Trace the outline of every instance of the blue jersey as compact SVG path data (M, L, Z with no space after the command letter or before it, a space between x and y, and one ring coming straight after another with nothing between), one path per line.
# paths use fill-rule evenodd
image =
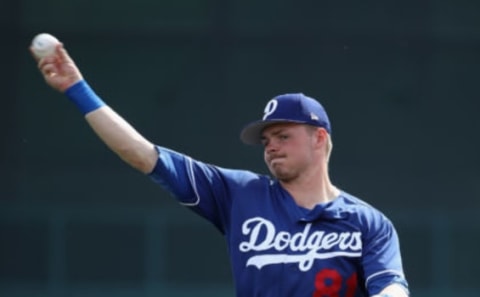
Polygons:
M366 203L344 192L331 202L320 204L310 210L298 206L288 192L274 179L248 171L227 169L197 161L183 154L158 146L159 159L150 177L175 196L179 201L215 225L225 237L233 271L237 297L356 297L376 294L387 285L396 282L406 285L402 267L398 237L392 223L380 212Z

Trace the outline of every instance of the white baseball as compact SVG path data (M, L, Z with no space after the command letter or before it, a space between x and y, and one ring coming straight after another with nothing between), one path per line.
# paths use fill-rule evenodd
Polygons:
M32 41L32 48L33 52L38 58L42 58L50 55L54 53L56 45L59 43L59 40L52 35L47 33L42 33L35 36Z

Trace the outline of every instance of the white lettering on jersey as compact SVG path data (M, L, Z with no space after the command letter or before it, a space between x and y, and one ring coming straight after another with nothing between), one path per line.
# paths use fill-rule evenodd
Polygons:
M312 267L315 260L320 259L325 259L337 257L360 257L362 252L361 232L334 232L316 231L310 232L312 223L307 224L302 232L291 234L285 231L276 231L274 224L268 220L260 217L256 217L245 221L242 227L242 233L250 238L246 241L241 242L239 246L240 251L245 253L250 251L265 252L264 254L254 256L248 259L246 266L255 266L259 269L266 265L279 264L298 263L300 271L307 271ZM265 253L272 250L276 253Z

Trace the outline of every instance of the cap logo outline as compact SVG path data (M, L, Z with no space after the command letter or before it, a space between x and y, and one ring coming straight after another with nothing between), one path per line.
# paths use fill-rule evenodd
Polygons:
M264 115L262 119L262 120L266 120L268 117L274 113L278 106L278 101L275 99L271 99L266 105L264 111Z

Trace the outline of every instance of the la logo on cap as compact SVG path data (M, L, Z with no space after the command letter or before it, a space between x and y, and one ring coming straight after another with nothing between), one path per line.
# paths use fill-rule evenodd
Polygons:
M264 111L264 115L262 119L264 120L269 116L274 113L278 106L278 101L275 99L271 99L266 105Z

